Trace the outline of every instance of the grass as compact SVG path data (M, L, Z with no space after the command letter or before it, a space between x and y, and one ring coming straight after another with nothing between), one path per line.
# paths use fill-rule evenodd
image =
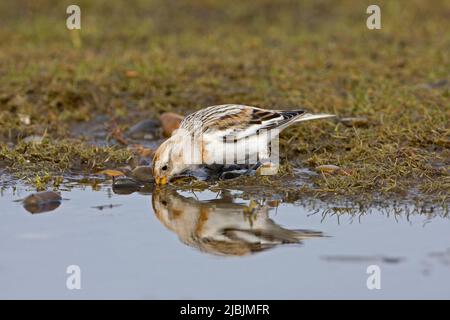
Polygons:
M303 124L287 130L282 137L281 145L284 165L288 167L313 167L323 164L333 164L351 170L351 175L320 175L314 178L315 192L349 195L360 194L412 194L448 201L450 186L449 170L450 166L450 84L450 38L444 35L450 28L450 4L446 1L381 1L382 30L368 30L365 25L367 5L359 1L231 1L201 0L189 2L162 1L78 1L82 14L82 29L70 31L65 28L65 10L71 1L61 1L56 5L51 0L31 1L17 0L0 3L0 103L0 165L24 177L74 171L94 172L100 168L127 163L132 157L130 151L119 145L111 147L93 146L73 133L73 129L102 115L108 122L126 128L144 118L156 118L161 112L170 111L186 114L205 106L224 103L239 103L271 108L292 108L301 106L315 112L331 112L343 117L367 117L369 126L362 128L347 127L338 122L326 121ZM21 142L24 137L45 134L46 139L43 145L29 149ZM264 182L272 186L282 182L274 178ZM30 118L30 124L20 120L22 114Z

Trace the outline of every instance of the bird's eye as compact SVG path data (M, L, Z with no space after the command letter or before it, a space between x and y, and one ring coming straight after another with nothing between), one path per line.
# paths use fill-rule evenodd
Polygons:
M167 164L166 166L165 164L161 169L164 171L166 171L168 168Z

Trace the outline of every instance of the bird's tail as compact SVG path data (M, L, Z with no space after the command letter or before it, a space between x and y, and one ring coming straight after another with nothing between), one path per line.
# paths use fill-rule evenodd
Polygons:
M295 122L299 122L313 120L319 119L330 118L336 117L335 115L329 114L315 114L306 113L299 115L295 120Z

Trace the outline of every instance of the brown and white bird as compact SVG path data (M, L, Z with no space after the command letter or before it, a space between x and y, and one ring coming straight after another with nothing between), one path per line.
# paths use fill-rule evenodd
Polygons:
M180 241L203 252L224 256L243 256L259 252L285 244L301 244L303 240L323 237L323 232L307 230L292 230L284 228L273 221L269 216L270 207L251 201L249 205L242 203L235 203L233 199L224 197L217 199L201 201L191 197L185 197L168 188L156 188L152 195L152 204L155 215L167 228L177 234Z
M189 169L193 169L202 165L219 164L233 164L270 163L272 154L271 143L283 129L295 123L311 120L335 117L330 114L312 114L302 110L269 110L243 105L228 104L208 107L188 115L181 123L179 128L156 150L153 161L153 175L157 184L166 184L173 177L180 174Z

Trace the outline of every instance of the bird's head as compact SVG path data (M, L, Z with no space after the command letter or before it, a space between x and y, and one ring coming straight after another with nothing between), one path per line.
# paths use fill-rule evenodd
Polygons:
M184 146L182 136L176 134L173 135L167 140L160 145L156 151L153 160L153 176L155 180L158 185L163 185L168 183L172 177L181 173L187 169L188 167L184 160L183 154L183 150Z

